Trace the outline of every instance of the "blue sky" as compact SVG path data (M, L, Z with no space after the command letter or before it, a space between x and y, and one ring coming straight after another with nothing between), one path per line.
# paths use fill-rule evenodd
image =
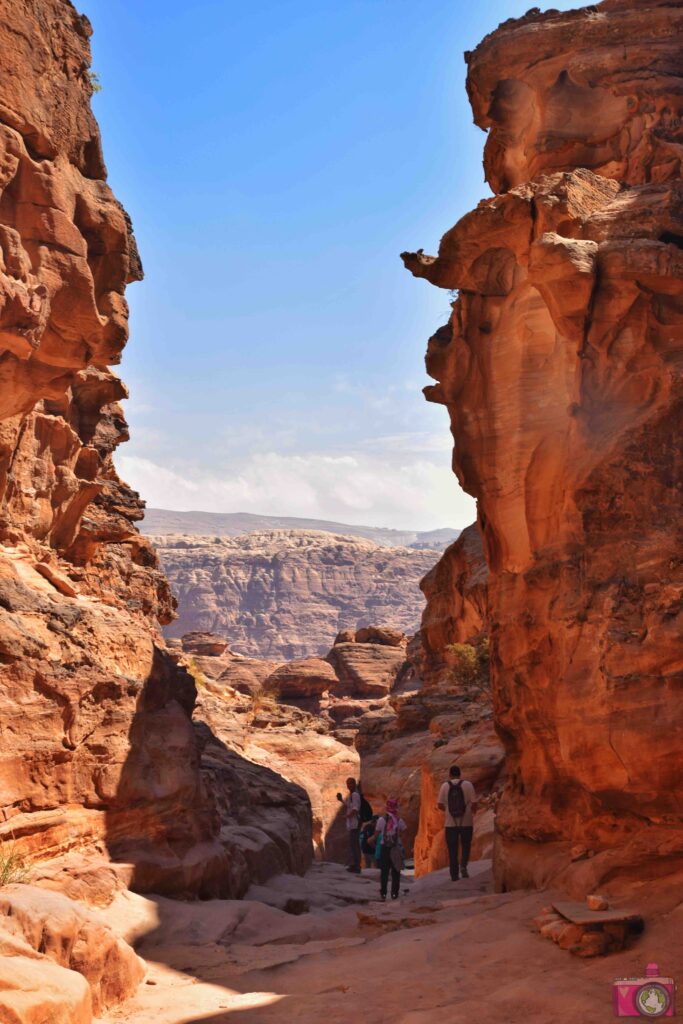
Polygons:
M474 502L459 489L450 469L450 437L445 409L426 405L422 395L425 340L449 315L448 295L408 276L397 255L405 248L435 251L441 234L490 191L483 181L481 158L485 135L473 125L465 93L463 53L503 19L524 13L531 0L428 0L261 0L257 2L166 0L82 0L80 7L93 23L93 66L103 86L92 102L101 127L111 185L133 219L147 277L129 288L131 338L120 370L132 393L126 408L133 438L116 457L121 472L154 506L308 516L375 525L423 529L465 525L474 519ZM553 6L568 9L582 4L553 0Z

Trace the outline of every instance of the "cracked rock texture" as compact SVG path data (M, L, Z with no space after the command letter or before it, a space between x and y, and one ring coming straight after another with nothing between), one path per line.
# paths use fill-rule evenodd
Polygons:
M683 229L681 222L681 6L673 3L608 1L583 10L530 14L503 24L468 55L468 87L476 122L489 132L485 153L486 177L496 193L444 234L437 257L406 253L403 260L414 275L458 293L450 320L428 341L427 370L438 383L426 389L427 399L447 405L455 441L454 466L460 482L478 500L479 522L489 572L488 615L495 717L507 751L507 782L498 810L495 872L499 888L547 882L553 876L578 890L612 876L647 878L681 870L683 851L681 811L683 704L675 697L682 680L680 596L681 408ZM573 864L569 850L578 843L593 856Z

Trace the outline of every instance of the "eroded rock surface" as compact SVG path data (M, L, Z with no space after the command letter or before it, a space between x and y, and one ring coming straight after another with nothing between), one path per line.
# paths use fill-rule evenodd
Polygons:
M187 857L195 862L190 887L218 891L225 857L215 837L214 812L200 780L198 748L190 720L195 696L193 679L164 653L156 628L172 618L174 602L151 545L135 529L143 503L117 476L111 456L129 433L119 402L127 390L108 367L118 361L128 333L125 286L143 275L129 219L107 185L97 126L90 110L89 23L64 0L37 0L28 4L9 2L0 16L0 54L5 70L0 87L0 608L0 693L4 738L0 759L0 839L14 835L23 854L35 859L60 856L78 845L92 844L116 857L145 860L145 883L184 890L188 879L172 873Z
M683 854L683 828L676 794L682 790L680 739L683 709L673 696L681 670L680 600L682 199L680 173L681 6L669 3L609 1L583 10L528 15L505 23L468 56L468 85L477 123L489 130L485 161L488 180L498 195L482 202L443 237L437 257L405 253L406 267L439 287L459 290L450 321L429 340L426 369L439 383L425 390L428 399L448 406L455 443L454 465L461 485L478 500L479 522L489 569L488 612L495 714L508 755L508 782L498 809L497 883L507 887L559 878L581 889L584 868L571 862L570 848L578 842L593 853L591 879L635 872L641 879L674 869Z
M0 12L0 397L0 852L4 863L26 864L39 894L22 885L2 899L0 918L0 1017L24 1024L90 1022L92 1014L129 995L141 977L138 958L90 920L71 898L105 904L121 886L173 894L213 896L232 894L230 836L223 836L229 792L217 800L208 789L204 754L210 742L191 723L197 690L193 678L166 650L157 627L173 619L174 601L151 544L137 532L143 502L116 474L112 454L129 433L119 402L128 392L109 367L119 362L128 332L125 287L143 276L129 218L107 185L98 129L90 109L90 25L67 0L7 0ZM304 792L254 765L245 791L261 795L265 778L277 794L281 830L301 833L300 845L269 867L302 871L310 809ZM239 825L246 812L234 800L231 822Z
M471 526L450 546L420 584L427 599L420 632L407 644L406 659L388 702L393 713L362 717L356 744L360 754L365 792L380 805L387 796L399 796L417 876L444 867L448 862L444 830L444 816L436 804L439 790L452 764L459 764L464 776L474 783L480 803L475 822L474 857L490 856L493 844L494 812L504 773L504 750L493 723L486 619L487 591L487 569L477 527Z
M418 587L420 578L433 566L435 551L383 546L364 539L305 530L273 530L236 537L163 535L152 537L178 600L178 618L165 630L170 637L179 637L190 631L209 631L227 637L234 651L254 657L283 660L326 654L339 630L356 629L367 621L384 623L400 633L416 631L423 606Z

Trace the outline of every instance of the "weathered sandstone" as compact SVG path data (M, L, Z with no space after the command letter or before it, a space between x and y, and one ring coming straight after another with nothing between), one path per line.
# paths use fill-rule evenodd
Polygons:
M406 645L395 646L373 643L336 643L328 655L328 659L339 678L339 685L336 691L338 695L366 697L371 696L386 696L393 688L406 659Z
M477 123L489 131L485 161L488 180L499 195L484 201L443 236L437 257L404 253L407 268L440 287L459 290L450 320L428 343L427 370L439 383L426 389L427 399L447 405L455 441L454 466L463 488L476 497L489 574L488 615L495 715L507 752L507 785L498 807L496 875L500 888L559 880L582 893L615 874L643 879L675 870L683 855L683 825L677 801L683 782L680 748L683 708L673 697L681 671L680 565L682 276L683 272L680 165L681 7L677 3L609 1L583 10L528 15L505 23L468 56L468 86ZM596 854L587 861L571 861L571 847L579 844Z
M279 667L267 677L266 686L270 686L281 698L298 697L303 698L320 696L325 692L335 689L338 685L339 681L332 666L321 658L308 658L295 660Z
M27 885L12 885L0 891L0 944L6 935L25 943L41 957L36 963L36 983L45 965L45 958L72 972L82 975L89 987L92 1010L97 1016L110 1006L127 999L134 992L144 974L144 966L131 947L114 933L97 915L62 895ZM12 994L3 1007L4 986L0 986L0 1017L11 1010Z
M223 750L210 743L201 762L210 773L215 758L239 770L243 790L259 764L306 791L312 808L313 847L317 858L348 861L347 839L336 796L349 776L357 777L376 812L381 810L388 796L398 797L408 830L404 838L409 852L415 847L419 873L444 866L443 816L436 806L436 791L452 762L459 761L480 792L484 808L478 819L476 855L488 855L491 846L495 795L500 783L504 751L493 729L486 647L462 646L476 661L475 668L453 653L434 673L429 685L424 685L419 671L424 659L418 636L406 648L405 637L383 627L363 627L333 646L326 661L308 658L275 666L234 655L216 636L191 634L181 640L179 655L196 677L199 693L195 718L208 724ZM231 797L221 802L222 820L221 840L230 852L231 892L239 895L248 872L240 870L240 843L246 818L235 815ZM252 826L261 830L261 847L268 832L286 833L273 817L268 798L248 799ZM306 835L302 827L301 836L289 839L295 863L300 863ZM251 676L247 686L235 670L241 660ZM230 789L229 778L218 787L212 779L208 788L223 794ZM265 778L262 782L268 792L279 788ZM193 654L200 647L215 654ZM357 660L348 662L350 650ZM279 870L291 870L282 862Z
M435 558L434 551L387 547L359 538L302 530L281 530L255 533L237 537L164 535L152 537L178 600L178 618L165 629L168 636L177 638L191 631L208 631L226 637L233 651L254 657L283 660L326 654L339 630L357 628L368 621L384 623L399 633L416 631L423 606L417 583L432 566Z
M423 579L420 585L426 600L420 628L421 646L419 669L422 677L427 685L438 682L446 670L457 665L457 653L452 650L455 644L478 645L486 637L487 593L488 570L484 556L479 528L474 524L465 529L454 543L450 545L431 571Z
M123 886L171 894L225 896L274 870L303 871L310 857L310 808L304 792L265 769L232 766L206 764L218 741L191 721L197 692L193 677L165 648L157 627L173 618L174 601L151 544L136 531L143 503L116 474L112 455L129 434L119 401L128 393L109 367L118 362L128 334L125 286L143 275L128 217L107 185L97 126L90 110L89 24L67 0L8 0L0 13L0 423L0 854L27 865L39 894L22 885L3 896L0 923L1 1018L27 1024L89 1022L93 1013L131 993L141 974L136 956L90 919L74 900L105 904ZM246 795L256 804L269 791L277 802L280 853L241 870L232 834L249 816Z
M2 313L0 368L0 696L5 739L0 757L0 837L15 836L23 854L39 860L91 843L117 857L144 858L149 882L156 883L152 864L161 857L166 888L186 885L171 869L189 855L196 860L193 884L219 890L224 855L214 837L211 803L201 786L198 751L190 720L194 698L194 681L164 653L155 628L173 616L173 601L150 544L134 529L143 505L117 476L111 459L115 449L129 434L118 402L127 391L107 366L118 361L127 337L126 284L143 276L128 218L106 183L97 127L90 111L89 23L63 0L26 3L8 3L0 17L0 52L6 72L0 90L2 162L0 209L0 294Z

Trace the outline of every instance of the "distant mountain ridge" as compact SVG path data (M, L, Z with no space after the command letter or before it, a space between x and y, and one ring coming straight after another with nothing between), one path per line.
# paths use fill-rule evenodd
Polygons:
M235 537L250 533L277 530L291 530L316 531L351 537L360 537L386 547L406 547L441 550L457 538L461 531L449 528L443 528L429 531L414 531L345 524L331 521L292 517L267 516L247 513L219 513L200 511L178 511L154 508L147 508L145 518L138 528L146 535L160 536L169 534L191 536L220 537Z

